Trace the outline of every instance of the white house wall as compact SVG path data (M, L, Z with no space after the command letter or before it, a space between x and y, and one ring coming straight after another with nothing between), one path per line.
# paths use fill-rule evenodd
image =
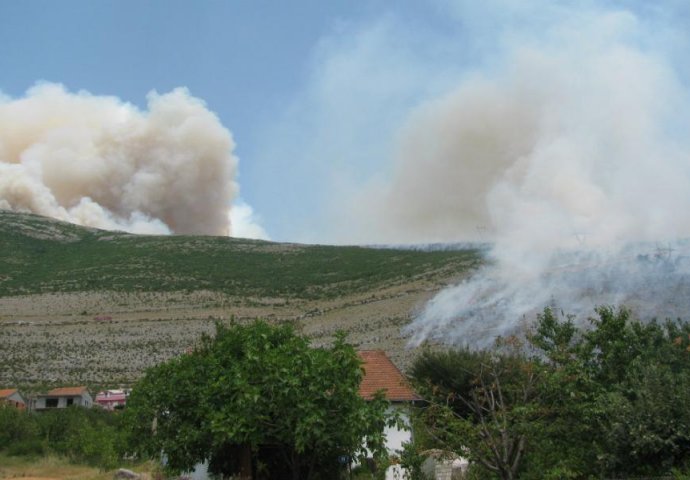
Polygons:
M68 405L68 399L73 399L72 405L76 406L91 407L92 404L91 397L87 395L83 396L76 396L66 397L62 396L58 397L39 397L33 400L33 409L37 410L51 408L66 408ZM47 407L47 400L56 398L58 401L57 406L53 407Z
M410 443L412 440L412 434L408 407L405 405L397 406L395 405L390 407L388 413L397 412L403 422L404 428L400 428L396 426L392 427L385 427L384 432L386 436L386 447L389 455L399 455L403 447L403 443Z

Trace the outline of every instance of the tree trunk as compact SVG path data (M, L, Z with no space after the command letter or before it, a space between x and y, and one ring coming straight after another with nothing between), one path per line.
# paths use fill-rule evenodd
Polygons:
M245 444L240 446L240 467L239 476L241 480L253 480L252 463L252 456L251 447Z
M300 480L300 475L301 465L300 456L293 449L291 454L292 462L292 479L295 480Z

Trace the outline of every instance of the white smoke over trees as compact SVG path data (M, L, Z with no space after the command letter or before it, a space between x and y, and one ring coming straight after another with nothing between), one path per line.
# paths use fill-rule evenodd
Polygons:
M0 98L0 208L31 212L87 226L141 233L164 233L230 235L231 231L229 208L239 192L236 182L237 160L233 154L234 144L231 134L201 100L192 97L186 89L178 88L167 94L149 93L147 110L143 111L114 97L96 96L84 92L70 93L62 85L45 83L31 88L24 97L16 99Z
M638 315L686 314L690 268L684 255L690 251L683 239L690 238L690 145L688 139L688 92L664 51L648 41L650 33L635 14L625 10L572 10L567 18L558 20L538 43L514 37L507 48L503 65L470 74L455 90L422 106L411 115L401 135L391 181L361 194L357 214L369 224L383 227L386 241L454 241L478 238L478 228L493 242L490 265L460 285L442 292L427 305L410 327L415 342L430 338L472 343L490 342L493 336L514 330L522 319L553 302L572 313L591 313L594 305L608 303L638 306ZM660 255L659 244L672 253Z

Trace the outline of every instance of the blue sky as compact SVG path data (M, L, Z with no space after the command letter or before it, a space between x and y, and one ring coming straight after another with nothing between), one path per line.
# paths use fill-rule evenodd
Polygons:
M19 97L37 81L62 82L70 91L85 90L96 95L113 95L142 107L146 104L145 96L151 89L163 93L179 86L186 86L193 95L204 100L233 134L240 159L240 180L243 198L257 209L272 236L279 238L291 233L282 218L307 214L314 204L308 193L298 195L306 200L291 198L288 202L295 211L285 212L285 200L280 197L311 186L308 180L291 185L285 183L283 159L269 158L265 135L290 111L311 73L321 42L353 26L387 13L387 2L322 1L318 0L294 2L262 1L77 1L57 2L49 1L0 1L0 91L12 97ZM409 7L410 15L425 11L425 7Z
M63 83L69 91L86 90L95 95L111 95L144 108L149 91L164 93L182 85L204 101L232 133L238 147L240 196L250 206L272 239L315 242L368 241L367 234L346 236L350 198L365 186L387 183L393 173L401 135L414 112L446 94L475 75L501 75L507 51L513 46L543 41L553 27L580 12L627 11L641 24L631 28L625 41L666 60L682 83L687 71L681 59L687 52L687 43L680 33L686 30L688 9L680 2L656 2L652 8L645 2L575 2L365 1L342 0L278 1L66 1L0 0L0 93L17 98L38 81ZM361 198L352 201L361 209Z

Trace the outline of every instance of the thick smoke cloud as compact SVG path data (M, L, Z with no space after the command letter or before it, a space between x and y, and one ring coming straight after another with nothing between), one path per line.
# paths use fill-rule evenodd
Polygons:
M471 238L491 241L494 245L489 255L491 264L467 281L440 294L428 304L409 328L416 343L428 338L484 344L498 334L510 333L542 307L553 304L573 313L591 313L593 306L604 303L627 304L636 308L639 316L687 314L690 270L686 257L690 249L681 239L690 238L690 147L688 139L687 91L664 51L652 43L639 17L627 11L579 11L554 26L539 42L514 40L501 67L475 72L448 94L419 108L410 118L402 134L392 182L377 190L366 193L360 202L372 211L360 215L387 228L387 239L402 238L417 241L453 241Z
M181 88L166 94L149 93L147 112L112 97L94 96L84 92L70 93L58 84L41 84L29 90L22 99L0 99L0 208L31 212L83 225L141 233L170 233L226 235L231 234L229 209L239 190L235 181L237 160L233 155L234 143L230 133L204 104Z

